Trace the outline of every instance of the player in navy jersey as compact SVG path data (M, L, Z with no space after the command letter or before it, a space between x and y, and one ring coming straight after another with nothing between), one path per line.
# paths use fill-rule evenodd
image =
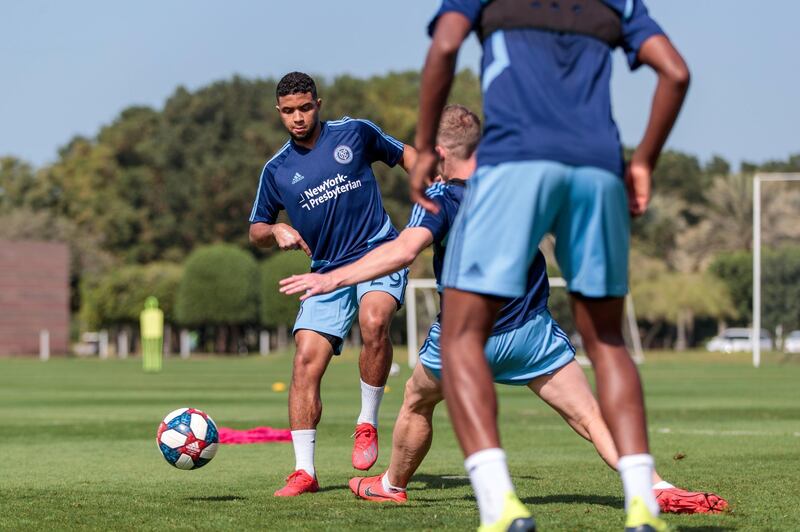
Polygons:
M421 152L412 179L412 197L434 211L437 207L421 194L437 163L434 149L435 125L450 83L456 53L467 34L474 28L483 42L482 85L487 126L478 153L478 168L450 237L450 251L446 258L442 348L444 387L454 426L467 459L465 463L476 491L484 529L501 529L529 518L514 495L496 428L496 402L482 348L501 304L497 297L514 297L524 293L527 273L543 232L556 234L556 255L573 297L576 322L598 376L599 403L622 456L619 463L629 513L626 528L664 528L648 483L654 466L649 454L638 373L627 354L621 335L622 298L627 290L628 207L633 215L643 212L649 196L649 175L680 107L688 82L688 69L639 0L616 1L535 2L446 0L430 27L434 37L423 74L417 144ZM628 199L623 185L621 148L609 108L610 49L623 47L633 68L644 62L655 69L659 78L647 131L626 170Z
M627 514L625 527L632 530L664 530L650 485L654 463L649 451L643 397L638 372L623 343L621 322L627 279L630 215L642 215L649 201L651 172L682 105L690 77L685 63L640 0L492 0L444 0L428 29L433 37L421 79L420 112L415 142L419 153L411 178L412 200L434 211L438 208L423 193L435 174L437 159L435 148L436 128L452 82L457 54L463 41L474 29L483 45L481 81L486 128L477 154L478 166L451 234L445 265L442 328L443 387L451 418L476 495L483 530L534 529L532 519L515 495L498 434L496 397L483 348L504 298L522 296L541 236L550 231L556 235L556 257L570 292L576 324L596 373L599 405L621 456L618 465L624 489ZM612 117L610 100L611 50L622 47L632 69L644 63L654 69L658 78L647 128L627 167L623 164L621 143Z
M395 239L397 232L384 209L379 189L370 165L378 161L408 169L414 162L415 150L386 134L370 121L346 118L325 122L319 120L321 104L313 79L304 73L294 72L282 77L276 88L277 110L292 138L264 165L250 219L250 241L260 247L278 246L281 250L302 249L311 259L311 271L323 272L356 260L373 248ZM296 347L289 397L289 416L296 462L285 487L275 492L275 496L294 496L319 490L314 462L316 428L321 416L320 382L332 356L340 354L343 342L357 314L363 342L359 363L361 378L362 406L356 426L352 462L356 469L369 469L378 457L377 417L392 359L392 349L388 334L391 319L403 301L408 271L402 269L377 280L342 289L330 295L309 298L302 304L293 329ZM276 216L285 209L291 224L279 223Z
M549 289L543 255L538 253L529 275L528 288L524 296L505 303L484 351L495 382L527 386L561 414L576 432L593 443L598 453L611 468L616 466L618 455L585 375L574 358L574 350L566 335L551 318L546 308ZM434 246L434 273L439 284L448 234L463 198L465 183L476 167L474 152L480 137L480 120L464 106L450 105L444 109L438 133L436 150L440 157L439 168L445 183L434 183L425 193L440 208L436 214L428 212L418 205L414 207L407 226L396 239L348 265L325 273L296 275L281 281L281 291L288 294L303 293L305 298L369 280L409 265L427 246ZM440 327L438 320L433 325L420 351L420 361L406 384L404 400L394 428L391 461L385 473L371 477L357 477L350 480L351 490L360 498L380 502L393 501L401 504L407 500L406 486L429 450L432 439L432 418L435 407L442 399L440 379L441 363L439 339ZM654 471L652 484L662 511L680 511L685 513L722 511L728 503L715 494L685 491L668 484Z

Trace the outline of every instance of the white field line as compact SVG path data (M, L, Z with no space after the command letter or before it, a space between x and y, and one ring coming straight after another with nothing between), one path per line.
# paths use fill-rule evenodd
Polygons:
M675 429L665 427L661 428L655 428L654 432L662 434L681 434L698 435L721 436L789 436L800 437L800 432L787 433L787 432L756 431L750 430L720 430L722 431L707 429Z
M800 437L800 431L787 432L767 431L741 430L723 430L701 429L675 429L668 427L651 427L651 432L662 434L675 434L696 435L719 436L755 436L759 437L768 436L783 436ZM560 425L540 425L535 427L526 427L526 430L549 431L560 431L567 427ZM523 410L520 415L526 416L539 415L539 411Z

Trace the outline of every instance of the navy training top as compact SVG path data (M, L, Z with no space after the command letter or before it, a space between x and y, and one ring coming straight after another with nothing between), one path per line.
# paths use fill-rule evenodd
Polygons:
M454 11L465 16L482 39L483 54L481 72L485 126L477 157L479 166L526 160L550 160L573 166L589 166L601 168L621 176L624 166L622 148L617 127L612 115L610 87L612 64L611 51L616 47L623 48L632 71L640 65L637 57L640 47L650 37L664 32L652 18L642 0L597 0L596 7L608 11L609 17L618 17L619 38L613 46L600 38L582 33L534 28L492 28L491 34L483 35L482 13L493 6L491 0L444 0L427 29L432 36L439 17ZM563 14L580 24L580 16L589 17L590 13L571 12L577 8L571 2L519 1L513 8L519 17L540 15L553 17L552 13L523 13L522 10L565 10Z
M384 208L378 184L371 168L372 162L381 161L392 167L402 158L404 144L385 133L370 121L345 117L337 121L322 122L320 134L313 148L309 150L290 140L264 166L249 221L274 224L280 210L286 210L291 223L312 250L311 271L324 272L357 260L376 245L395 239L397 232Z

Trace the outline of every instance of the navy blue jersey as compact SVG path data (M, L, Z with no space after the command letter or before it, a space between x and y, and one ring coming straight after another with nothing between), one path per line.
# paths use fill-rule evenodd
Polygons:
M369 121L345 117L339 121L321 122L321 131L314 147L310 150L289 141L264 166L250 218L251 223L262 222L274 224L280 210L285 209L292 225L312 250L312 271L324 272L354 261L365 254L375 245L394 239L398 235L383 206L380 191L371 167L372 163L380 161L392 167L402 158L403 144L380 130L376 125Z
M465 192L465 181L452 179L446 183L437 183L428 188L426 193L440 208L438 213L434 214L426 210L417 204L413 207L407 228L420 227L430 230L433 236L434 255L433 259L434 271L439 292L442 290L441 279L448 234L454 221ZM549 294L549 284L546 272L546 262L541 252L537 250L536 255L528 273L527 291L524 296L511 300L501 308L491 334L497 334L520 327L547 306Z
M622 147L611 109L610 85L612 61L609 51L618 46L624 50L631 70L640 66L637 57L640 46L650 37L663 32L650 16L642 0L603 0L599 7L618 19L619 31L613 44L587 34L532 28L494 29L487 35L482 12L491 8L492 0L443 0L442 5L428 27L431 34L439 17L446 12L458 12L469 19L482 39L483 55L481 69L485 129L478 151L478 165L493 165L516 160L550 160L573 166L592 166L608 170L618 175L623 173ZM513 9L530 10L576 9L570 2L543 1L520 1Z

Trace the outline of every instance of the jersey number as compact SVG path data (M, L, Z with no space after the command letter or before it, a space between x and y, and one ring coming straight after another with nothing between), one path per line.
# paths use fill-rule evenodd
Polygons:
M398 272L394 272L388 276L391 281L389 285L390 288L396 288L402 285L403 281L403 275ZM384 278L373 280L369 286L384 286Z

